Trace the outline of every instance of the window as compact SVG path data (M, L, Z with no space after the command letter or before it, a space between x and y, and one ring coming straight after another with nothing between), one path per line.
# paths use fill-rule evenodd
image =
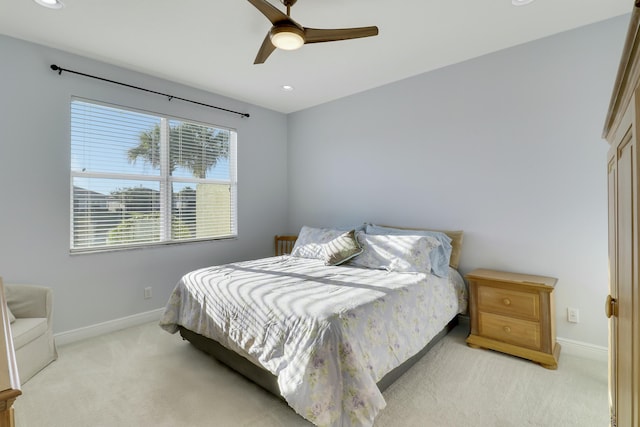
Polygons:
M71 103L71 250L79 252L163 243L232 237L237 235L236 210L237 203L236 162L236 131L78 99L73 99Z

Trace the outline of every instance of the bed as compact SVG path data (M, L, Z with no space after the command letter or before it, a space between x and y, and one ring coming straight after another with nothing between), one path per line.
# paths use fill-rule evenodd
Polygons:
M457 315L467 309L466 285L457 271L463 232L435 232L367 227L357 232L353 230L314 229L311 239L304 226L291 254L198 269L183 276L171 294L160 323L161 327L172 334L178 332L191 343L283 399L301 416L319 426L372 426L377 413L386 406L382 392L455 325ZM357 243L350 256L335 265L327 265L327 248L341 236L344 243L346 234ZM438 239L418 233L437 233L450 244L445 273L442 264L437 276L432 268L435 253L445 245L434 242ZM410 261L404 263L391 253L381 251L390 240ZM375 232L400 234L393 237Z

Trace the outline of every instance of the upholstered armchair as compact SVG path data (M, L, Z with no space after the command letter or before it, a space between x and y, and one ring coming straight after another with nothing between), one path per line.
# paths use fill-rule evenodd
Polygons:
M52 319L52 290L46 287L22 284L5 284L5 294L10 314L11 328L19 375L21 384L26 382L46 366L57 358L57 353L53 336Z

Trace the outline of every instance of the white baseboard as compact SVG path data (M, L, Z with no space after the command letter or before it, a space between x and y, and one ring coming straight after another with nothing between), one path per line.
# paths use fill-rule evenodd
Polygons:
M557 341L561 346L561 351L560 358L563 354L567 354L586 358L601 361L608 361L608 348L606 347L595 345L569 339L557 337Z
M159 320L165 308L158 309L88 326L69 331L59 333L54 335L56 344L60 346L112 332L150 322ZM561 354L567 354L605 362L608 360L608 348L565 338L557 337L557 341L562 347ZM467 319L460 319L463 322Z
M104 322L60 333L54 335L56 345L61 346L85 339L94 337L108 333L150 322L159 320L165 308L158 309L125 317Z

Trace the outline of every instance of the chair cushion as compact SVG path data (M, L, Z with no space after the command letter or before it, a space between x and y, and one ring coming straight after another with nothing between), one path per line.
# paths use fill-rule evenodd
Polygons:
M47 332L47 318L17 318L15 322L11 324L11 329L13 337L14 347L17 350Z

